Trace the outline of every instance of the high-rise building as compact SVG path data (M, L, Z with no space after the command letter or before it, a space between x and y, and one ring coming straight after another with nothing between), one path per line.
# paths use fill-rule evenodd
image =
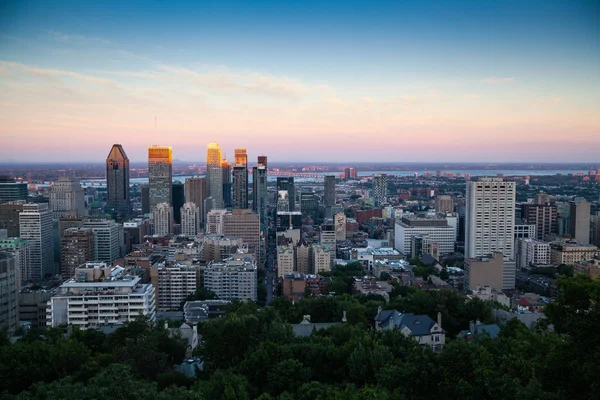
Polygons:
M221 164L222 178L222 186L223 206L226 208L232 208L232 165L227 159L223 159Z
M381 207L385 203L387 199L388 183L388 179L387 174L375 174L373 177L373 199L375 207Z
M153 229L153 234L158 235L168 235L173 234L173 208L170 204L166 203L160 203L152 210L151 217L151 221Z
M536 226L537 233L536 235L538 240L546 241L550 240L552 237L557 235L558 231L557 229L558 213L556 205L545 202L547 203L528 204L524 204L521 206L522 210L522 217L525 222Z
M228 212L222 209L216 209L208 212L207 216L206 229L206 234L223 234L224 215Z
M204 287L209 290L215 293L219 299L226 300L236 299L257 301L257 267L253 258L247 254L241 254L237 253L232 258L219 262L210 262L204 270Z
M346 240L346 215L343 213L338 213L334 216L334 220L336 239L338 241L342 241Z
M94 260L107 263L110 263L121 256L121 250L124 246L124 239L123 226L112 220L100 219L91 219L83 221L83 227L91 229L94 235Z
M0 291L1 295L0 308L0 330L6 330L11 333L18 328L19 320L19 293L20 287L19 270L13 254L8 252L0 252Z
M336 181L334 175L326 175L324 178L324 207L327 208L331 207L335 205L336 195L335 190L336 192Z
M64 231L61 240L61 274L64 279L68 279L74 276L75 269L83 264L94 260L94 238L93 231L89 228L69 228Z
M95 328L106 325L115 325L134 320L140 317L146 317L150 323L156 321L156 310L154 290L152 284L142 284L139 276L127 275L122 267L111 267L104 263L93 262L83 265L75 270L74 277L64 282L58 289L58 294L48 300L47 327L54 327L65 324L76 326L81 329Z
M297 272L301 273L308 274L312 273L311 258L311 254L312 250L310 246L307 245L305 241L301 239L296 248L296 268Z
M150 212L158 203L167 203L171 204L172 198L172 148L167 146L155 146L148 147L148 168L149 190L149 206Z
M294 177L277 177L277 192L283 191L287 191L287 195L289 206L288 210L281 210L284 211L295 211L295 192Z
M505 181L501 178L482 177L477 180L467 181L466 200L465 231L465 258L486 257L495 252L500 252L507 258L512 258L514 254L515 199L516 195L515 182Z
M315 274L318 274L322 272L326 272L331 271L332 258L331 253L325 246L312 244L312 268Z
M206 179L207 181L207 197L212 197L215 202L215 207L219 208L223 207L223 174L221 166L222 157L220 147L215 141L208 144L206 161L207 165Z
M551 264L551 250L550 243L542 242L534 239L522 238L516 241L515 259L517 270L526 269L531 269L540 266L547 266Z
M590 244L590 220L591 216L590 211L590 204L585 199L581 198L576 201L570 202L570 235L577 243L586 244Z
M57 273L54 263L54 237L52 217L52 213L47 204L41 203L23 205L23 211L19 214L20 237L28 242L30 246L30 275L22 277L25 279L40 280L49 274L53 274Z
M17 237L0 239L0 251L8 252L13 254L15 258L15 262L19 272L19 281L31 275L30 262L30 247L27 241Z
M106 161L107 200L106 206L108 210L121 214L128 215L131 211L129 190L130 182L130 177L129 160L121 144L114 144L111 149Z
M246 149L244 148L236 148L234 151L234 166L243 166L247 168L248 164L247 160L247 156Z
M0 229L7 229L7 237L20 237L19 219L19 215L23 210L23 206L26 202L22 201L13 201L2 203L0 203Z
M147 221L141 218L136 218L123 223L123 228L125 240L125 254L129 254L133 249L133 245L139 245L144 243L144 237L149 233L148 230L149 227Z
M232 207L239 209L247 209L249 204L248 199L248 170L246 166L240 166L236 165L233 169L233 203Z
M315 193L311 191L312 192L300 192L300 203L301 211L304 216L309 216L316 212L318 208L318 203L317 198Z
M277 202L276 207L277 213L282 212L290 212L294 210L290 209L290 205L289 194L287 190L278 190L277 195Z
M86 211L85 207L84 192L78 179L75 179L66 177L62 177L52 185L50 192L50 204L53 214L53 218L56 219L67 216L74 216L72 217L84 216Z
M151 282L154 287L157 306L158 311L173 311L180 310L182 302L191 294L196 293L198 279L197 276L198 271L196 266L177 263L174 264L162 262L151 267Z
M207 181L205 177L193 177L191 178L186 178L184 185L185 197L185 201L194 203L198 208L199 215L201 227L205 223L206 213L204 206L204 202L207 197Z
M344 179L347 180L356 180L358 176L357 177L357 172L355 168L349 167L348 167L344 169Z
M247 209L243 209L241 210L234 210L223 215L223 234L228 237L239 238L248 246L248 252L254 255L258 266L261 262L260 253L261 234L260 233L260 222L259 215Z
M186 201L185 199L184 186L181 182L176 180L172 185L172 196L173 218L175 224L181 224L181 216L180 212L182 207Z
M25 183L15 181L14 179L7 176L2 175L0 178L0 202L11 201L20 201L18 200L26 201L28 196L27 184Z
M454 211L454 202L452 197L447 195L440 195L436 197L435 202L435 211L438 213L453 213Z
M267 226L267 213L268 201L267 178L267 156L259 156L257 165L253 167L252 179L253 183L253 211L257 213L260 219L261 231L265 231Z
M200 230L200 212L198 207L195 203L191 202L187 202L182 206L180 211L181 217L181 234L184 235L193 236L197 235Z
M277 275L280 279L285 275L293 273L296 269L295 257L294 250L294 246L290 244L283 246L277 246Z
M145 214L149 214L150 212L150 188L149 184L142 184L141 186L140 184L141 197L142 213Z
M215 234L213 235L206 235L203 240L202 251L202 258L205 262L216 261L221 261L231 257L238 252L238 249L244 248L243 241L238 238L230 238L222 235Z

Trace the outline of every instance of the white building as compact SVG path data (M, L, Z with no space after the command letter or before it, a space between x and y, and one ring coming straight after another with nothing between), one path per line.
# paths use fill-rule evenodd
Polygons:
M289 245L285 246L277 246L277 259L278 277L281 278L285 275L293 273L296 269L295 254L293 245Z
M112 220L98 219L92 219L83 221L83 227L92 229L94 236L94 256L95 260L110 263L121 256L121 250L124 246L123 226Z
M151 217L151 221L153 229L153 234L158 235L168 235L173 234L173 210L172 206L168 203L160 203L152 210Z
M215 293L219 299L224 300L236 299L257 301L257 267L254 259L251 255L238 253L231 258L220 262L212 262L208 264L204 271L204 287L209 290Z
M187 296L194 293L197 288L197 281L198 270L196 266L176 263L171 265L163 263L152 266L151 273L151 280L155 290L158 311L173 311L181 309L181 304Z
M501 178L482 177L477 180L467 181L466 200L465 231L465 257L470 258L481 256L486 256L496 251L502 252L505 258L512 258L514 254L514 235L516 187L514 182L505 181Z
M197 205L191 202L186 202L181 209L181 234L189 236L195 236L200 230L200 211Z
M416 236L427 236L431 242L437 244L440 254L444 254L453 253L456 240L456 231L455 227L451 226L445 218L429 217L431 218L421 218L411 215L403 217L395 223L395 249L406 255L411 254L411 239Z
M50 206L52 210L54 219L58 219L65 216L81 217L86 214L84 195L84 191L78 179L62 177L51 186L50 193Z
M543 242L532 239L526 239L522 238L516 240L516 253L515 260L517 269L521 269L524 268L529 269L536 266L544 266L551 265L551 250L550 243Z
M313 245L312 248L312 258L313 270L315 274L322 272L326 272L331 271L331 266L332 260L331 253L325 246Z
M227 212L227 210L221 209L210 210L207 214L206 234L223 234L224 216Z
M109 267L106 263L87 263L75 270L75 277L64 282L58 289L58 294L48 301L47 316L47 326L54 327L64 324L72 325L84 329L107 325L119 325L142 316L146 317L152 322L156 320L154 290L151 284L141 284L139 276L125 275L123 267Z
M336 240L342 241L346 240L346 217L344 213L337 213L334 218L335 232Z
M23 204L23 210L19 215L20 238L25 240L29 243L30 249L29 270L24 272L22 278L38 280L43 278L46 274L54 274L58 272L54 263L54 242L52 214L47 204L38 203L40 204Z

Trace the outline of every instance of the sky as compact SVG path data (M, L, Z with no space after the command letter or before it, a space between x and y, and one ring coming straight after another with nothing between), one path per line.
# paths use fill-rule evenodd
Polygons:
M42 161L103 162L113 143L122 143L131 161L145 161L149 144L172 145L174 160L205 161L207 144L215 140L230 160L236 147L245 147L252 162L261 153L276 161L350 162L354 161L409 162L600 162L600 1L507 0L441 1L227 1L0 1L0 159L4 162Z

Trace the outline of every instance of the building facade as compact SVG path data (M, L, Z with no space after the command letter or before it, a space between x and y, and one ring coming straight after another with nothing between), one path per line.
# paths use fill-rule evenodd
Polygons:
M204 207L204 202L207 197L207 185L205 177L193 177L191 178L186 178L184 185L185 199L186 202L192 202L198 207L198 211L200 216L200 223L202 227L205 223L206 213Z
M103 262L110 263L121 256L121 248L124 247L124 239L123 226L112 220L98 219L90 219L83 222L83 227L92 229L94 236L94 260Z
M212 262L208 264L204 271L204 287L209 290L215 293L220 300L230 300L235 299L257 301L257 268L253 258L246 254L238 254L231 258L220 262Z
M0 251L0 330L5 329L10 333L19 327L19 301L20 279L19 269L14 254L7 252Z
M129 160L121 144L114 144L112 147L106 160L107 203L106 206L108 210L127 215L131 212L130 197L129 191L130 183L130 173Z
M39 203L35 204L27 204L23 205L23 210L19 216L20 238L28 241L30 248L30 266L29 271L24 271L22 278L26 280L40 280L47 275L57 273L54 262L54 234L52 213L47 204Z
M375 207L379 207L387 201L388 182L388 178L387 174L375 174L373 177L373 203Z
M58 219L67 216L79 217L84 216L86 212L84 196L84 192L78 179L68 178L62 177L51 186L50 195L50 206L52 210L54 219Z
M570 231L569 229L570 237L578 243L585 244L590 244L590 220L591 216L590 211L590 204L584 199L580 199L577 201L570 202Z
M264 163L260 163L261 157L259 157L259 164L253 167L253 178L252 176L253 184L253 211L259 215L261 227L261 231L265 231L267 226L268 195L267 184L267 161L266 156L262 156Z
M249 210L233 210L223 215L223 234L228 237L239 238L247 245L249 253L254 255L257 264L260 265L261 261L261 253L260 249L261 241L260 222L259 215Z
M173 207L168 203L158 203L152 211L151 216L152 231L154 235L161 235L159 236L169 235L173 234Z
M404 254L413 256L411 252L412 237L422 237L426 236L431 243L437 244L439 252L442 255L454 252L456 237L456 231L455 227L451 226L445 218L422 218L410 216L406 216L396 221L394 235L395 245L395 249Z
M198 279L197 278L198 270L196 266L176 263L172 264L162 262L151 267L151 281L154 288L157 307L158 311L176 311L180 309L183 302L188 295L195 293L197 286Z
M27 201L28 194L27 185L26 183L16 181L12 178L2 175L0 178L0 202L17 201Z
M79 266L88 262L94 261L94 235L92 229L88 228L69 228L64 231L61 240L61 274L64 279L68 279L74 276L75 270Z
M158 203L166 203L171 204L172 198L172 148L167 146L150 146L148 149L148 156L149 206L150 212Z
M196 204L192 202L186 202L181 209L181 235L193 236L197 235L201 231L200 218L200 211Z
M207 155L206 159L207 169L206 175L207 185L207 197L212 197L214 200L216 208L223 208L223 175L221 167L222 157L219 145L215 142L210 142L207 148Z

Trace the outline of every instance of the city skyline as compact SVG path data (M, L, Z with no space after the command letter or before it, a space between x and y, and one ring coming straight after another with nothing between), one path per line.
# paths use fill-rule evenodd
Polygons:
M432 158L449 162L506 162L529 161L596 162L600 138L600 56L598 41L599 3L590 1L470 2L381 2L228 4L152 3L129 1L100 4L84 2L43 3L22 1L3 4L0 15L0 82L4 95L0 102L1 159L5 162L32 160L49 162L66 161L104 161L107 146L122 143L132 162L143 161L147 147L155 142L173 147L175 160L201 161L207 143L217 141L231 159L235 148L246 147L251 160L264 153L274 162L285 161L383 161L419 161Z

